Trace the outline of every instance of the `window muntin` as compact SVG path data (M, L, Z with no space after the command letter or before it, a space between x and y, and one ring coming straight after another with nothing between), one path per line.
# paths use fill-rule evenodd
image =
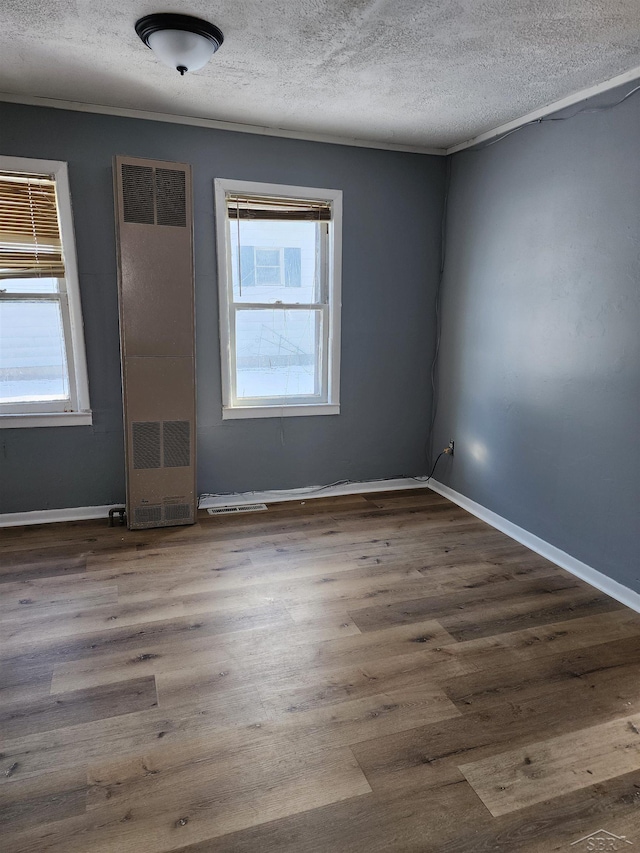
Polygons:
M216 191L220 269L221 343L223 378L223 417L314 413L314 407L327 413L338 412L339 298L339 251L336 256L336 232L340 228L341 192L270 186L272 196L265 195L264 186L216 180ZM327 197L305 195L301 193L326 193ZM260 202L253 201L259 192ZM249 190L243 194L241 184ZM267 411L277 407L277 413Z
M45 425L63 423L91 423L73 234L66 164L55 161L36 161L19 158L0 157L0 427Z

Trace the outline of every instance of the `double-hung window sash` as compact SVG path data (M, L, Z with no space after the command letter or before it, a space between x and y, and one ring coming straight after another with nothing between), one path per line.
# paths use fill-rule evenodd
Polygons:
M75 411L78 405L64 258L54 176L48 175L0 171L0 407L4 414Z
M305 405L328 402L329 374L330 297L329 277L331 201L227 192L225 197L228 233L227 248L227 296L229 311L230 402L233 407Z

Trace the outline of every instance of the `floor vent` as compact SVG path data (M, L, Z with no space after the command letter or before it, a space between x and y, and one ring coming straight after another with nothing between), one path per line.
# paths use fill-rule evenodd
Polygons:
M267 510L267 505L263 503L258 503L254 504L249 504L230 506L209 508L207 511L209 515L230 514L252 512L259 512Z

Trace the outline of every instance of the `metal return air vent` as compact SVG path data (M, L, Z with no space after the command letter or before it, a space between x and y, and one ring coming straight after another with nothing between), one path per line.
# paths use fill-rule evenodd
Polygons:
M189 519L191 515L191 508L190 504L180 503L173 504L166 504L164 507L164 521L175 521Z
M156 168L156 224L180 227L186 227L186 206L185 175L184 171Z
M153 168L132 164L122 163L122 172L123 221L128 223L149 224L154 225L154 201L153 178Z
M121 168L123 211L123 222L128 223L171 226L184 228L187 224L186 189L186 173L182 170L148 167L122 162Z
M133 467L139 470L161 468L160 436L160 422L133 422L132 429Z
M158 505L153 505L151 506L147 506L135 507L134 514L134 523L137 525L152 525L161 521L162 519L162 507Z
M231 506L209 508L207 511L209 515L216 515L242 513L266 511L268 508L266 504L262 503L258 503L254 504L237 505Z
M188 467L191 459L190 421L169 421L157 422L133 422L132 429L133 468L140 470L162 468L173 468Z
M165 421L163 424L163 461L164 467L185 467L190 465L190 425L189 421Z

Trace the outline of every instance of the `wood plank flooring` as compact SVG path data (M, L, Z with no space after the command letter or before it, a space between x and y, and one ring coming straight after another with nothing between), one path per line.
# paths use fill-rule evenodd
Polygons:
M0 848L3 853L334 853L522 851L528 853L590 849L571 843L603 828L640 846L640 617L426 489L279 504L260 514L200 518L195 527L131 532L95 521L0 530Z

